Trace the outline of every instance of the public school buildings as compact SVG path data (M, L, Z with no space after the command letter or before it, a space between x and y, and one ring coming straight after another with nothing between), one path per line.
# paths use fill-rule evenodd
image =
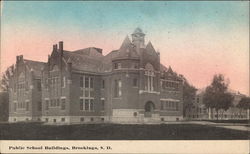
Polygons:
M115 50L104 56L102 53L102 49L93 47L82 49L75 51L68 51L63 49L63 42L59 42L58 46L53 44L53 50L46 63L32 61L23 59L23 56L17 56L15 71L10 81L10 105L9 122L23 121L42 121L48 123L63 123L67 124L80 123L108 122L119 123L157 123L165 121L177 121L183 119L183 86L181 76L176 73L169 67L167 68L160 63L160 53L155 51L154 47L150 42L145 45L144 39L145 35L140 28L137 28L132 35L132 40L127 36L118 50Z

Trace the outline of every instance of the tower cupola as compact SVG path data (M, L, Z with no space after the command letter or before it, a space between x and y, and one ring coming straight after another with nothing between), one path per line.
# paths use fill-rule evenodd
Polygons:
M144 42L145 44L145 38L144 40L145 35L142 30L138 27L139 28L136 28L132 35L132 43L136 46L137 50L139 48L144 48L145 46Z

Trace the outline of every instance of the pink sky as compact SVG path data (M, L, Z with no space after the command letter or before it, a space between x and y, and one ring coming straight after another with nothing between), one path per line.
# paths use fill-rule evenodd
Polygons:
M230 81L230 88L249 95L249 28L240 24L233 20L234 25L228 29L224 29L218 26L195 23L188 26L178 27L166 25L167 26L151 27L146 25L141 27L146 32L146 44L149 39L156 50L159 50L161 54L161 63L167 66L171 66L177 73L182 74L188 79L191 84L198 88L206 87L211 81L215 73L223 73ZM92 46L98 47L103 49L105 54L115 49L118 49L126 35L130 35L138 25L138 23L123 24L122 28L91 30L89 27L86 31L84 27L74 25L63 27L57 27L53 29L47 25L38 25L39 22L35 19L16 24L9 24L1 29L1 71L3 72L9 66L15 62L16 56L22 54L27 59L31 59L46 62L48 54L51 54L52 49L52 45L60 41L64 41L64 50L75 50Z

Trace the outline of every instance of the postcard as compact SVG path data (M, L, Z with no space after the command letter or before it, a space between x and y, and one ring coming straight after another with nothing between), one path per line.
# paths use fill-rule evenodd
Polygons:
M1 9L0 100L0 153L111 153L122 154L137 153L141 154L196 153L249 153L250 114L249 73L249 1L244 1L1 1Z

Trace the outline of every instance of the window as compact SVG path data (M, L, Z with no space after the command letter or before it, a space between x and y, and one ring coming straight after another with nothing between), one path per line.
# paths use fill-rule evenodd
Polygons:
M48 110L49 108L49 100L45 100L45 110Z
M114 69L121 69L122 67L121 68L121 63L115 63L114 65Z
M38 103L37 110L40 111L42 110L42 104L40 100Z
M137 69L138 68L138 64L136 63L134 63L133 67L134 65L134 69Z
M47 122L50 120L47 118L44 120Z
M199 97L197 97L197 103L199 103Z
M94 100L92 99L80 99L80 110L85 111L93 111L94 109Z
M90 81L90 88L93 88L94 80L91 76Z
M37 90L40 91L41 91L41 80L38 80L37 83Z
M51 89L50 93L54 96L59 96L59 92L61 88L59 85L59 77L58 76L54 76L50 78L49 79L49 83L50 81L49 85Z
M15 112L17 107L17 103L15 101L14 103L14 112Z
M83 77L80 77L80 87L83 87L84 86Z
M61 118L61 121L64 122L65 122L65 118Z
M54 124L56 121L56 119L53 119Z
M85 111L93 111L94 109L94 88L93 90L94 86L94 79L93 77L83 76L80 78L80 82L82 89L81 87L82 91L81 89L82 93L82 96L80 98L80 110ZM83 84L85 85L82 85Z
M135 118L137 116L137 112L135 112L133 114Z
M89 78L87 77L85 77L85 88L89 88Z
M90 111L93 111L94 109L93 99L90 99L90 106L89 104L90 108Z
M155 77L154 72L154 68L151 64L147 63L145 67L145 79L146 77L145 90L148 91L154 91L154 75Z
M80 99L80 110L85 110L84 105L83 99Z
M84 117L81 117L80 120L82 123L84 121Z
M104 90L105 86L105 80L102 80L102 87Z
M136 82L138 82L136 77L135 79L134 77L133 82L133 86L136 87L138 86L138 83Z
M94 118L92 116L90 120L91 120L92 123L94 120Z
M14 91L16 94L17 87L16 83L15 85L14 83Z
M60 106L60 101L57 97L56 102L56 106Z
M122 93L121 89L122 87L122 83L120 79L119 80L115 80L115 84L114 87L115 85L114 90L114 96L117 97L121 97Z
M105 100L101 100L101 111L104 111L105 107Z
M176 101L167 101L161 100L161 110L177 110L175 111L179 110L179 103Z
M63 98L61 100L61 110L65 110L66 106L66 100L67 99ZM59 100L58 99L58 101L59 101Z
M161 110L165 109L164 108L164 101L161 101Z
M118 63L118 69L121 69L122 68L121 63Z
M89 100L87 99L85 99L85 110L88 111L89 109Z
M62 88L65 88L66 86L66 77L63 77Z

